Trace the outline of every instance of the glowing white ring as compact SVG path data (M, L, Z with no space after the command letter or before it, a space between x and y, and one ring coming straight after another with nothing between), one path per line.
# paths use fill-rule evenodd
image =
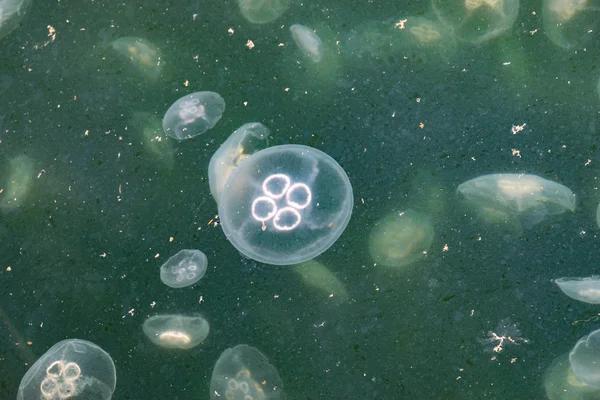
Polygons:
M302 219L300 214L295 208L291 207L284 207L278 210L273 220L273 225L277 230L282 231L289 231L295 229L300 223ZM293 214L296 218L296 222L289 226L285 225L279 225L279 221L282 217L284 213L289 213Z
M312 199L312 193L310 187L303 183L293 183L289 188L286 194L286 198L287 204L295 208L300 210L306 208L311 203ZM299 190L300 188L305 190L306 194L306 199L304 204L297 203L291 199L292 193L294 190Z
M265 196L260 196L253 201L252 206L251 212L254 219L260 222L264 222L269 220L275 216L277 212L277 205L273 199L269 197ZM271 208L270 212L264 216L259 216L256 211L260 203L267 203Z
M264 194L274 199L279 199L283 197L289 189L291 182L290 178L284 174L273 174L266 178L263 183L262 187ZM280 179L284 181L285 185L281 192L281 193L276 194L272 192L268 188L268 184L275 179Z
M78 379L81 375L81 370L78 364L73 362L69 362L64 368L60 375L67 381L72 381Z
M54 362L47 367L46 371L48 376L58 378L64 369L65 367L64 362L61 360Z

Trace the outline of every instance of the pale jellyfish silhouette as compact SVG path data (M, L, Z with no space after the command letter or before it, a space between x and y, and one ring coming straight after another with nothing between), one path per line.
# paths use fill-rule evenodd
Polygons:
M239 7L242 14L249 22L256 23L266 23L274 21L276 19L288 9L291 3L291 0L238 0Z
M27 11L30 7L32 2L31 0L0 0L0 39L6 36L17 27Z
M1 174L7 179L3 182L2 190L0 194L0 209L4 211L10 211L22 206L30 190L33 183L34 173L34 168L33 161L29 156L21 155L9 159L8 171Z
M20 384L16 400L28 400L32 399L49 400L80 399L92 399L107 400L111 398L116 386L116 372L114 363L109 354L93 343L78 339L69 339L60 342L51 347L25 374Z
M593 38L600 24L600 13L600 0L544 0L542 12L544 30L549 39L556 45L566 49L582 45Z
M322 59L323 53L323 44L320 38L314 31L307 27L299 24L293 24L290 28L294 41L303 54L314 62L318 62Z
M458 39L466 41L474 44L479 44L495 38L503 34L510 29L516 20L519 8L519 0L431 0L432 8L440 21L448 27Z
M222 229L233 246L244 255L257 261L278 265L291 265L312 259L328 249L342 234L350 219L353 205L353 196L351 184L345 172L337 162L326 154L316 149L299 145L285 145L267 148L256 153L242 163L230 176L221 195L219 214Z
M144 75L152 80L156 80L160 77L163 64L157 47L145 39L136 37L123 37L112 42L111 45L116 51L126 58Z
M582 278L560 278L555 280L555 282L566 295L574 299L591 304L600 304L600 276L596 275L592 275L594 276Z
M260 351L250 346L242 344L225 350L218 359L213 370L210 387L210 400L226 399L255 400L284 400L285 396L281 380L277 371Z
M260 123L255 122L253 123L247 123L235 130L213 155L209 163L208 172L209 183L212 196L218 204L225 185L230 176L242 162L258 151L268 147L269 129Z
M569 359L572 370L579 380L588 386L595 389L600 389L600 328L581 338L575 345L569 355Z
M198 315L191 316L177 315L157 315L147 319L143 325L143 331L150 340L154 343L165 348L188 349L195 347L204 341L208 335L210 330L209 323L202 317Z
M196 136L205 132L215 126L220 119L225 109L225 103L222 97L218 93L206 91L204 92L196 92L185 96L177 100L167 111L163 119L163 129L166 134L178 140L184 140Z
M531 228L536 224L544 220L546 216L560 214L567 210L574 211L576 206L576 197L570 189L558 183L534 175L522 174L493 174L478 177L458 185L458 191L476 206L486 220L507 223L517 223L519 227Z
M205 254L198 250L186 250L180 251L176 254L168 259L160 268L160 278L163 283L173 288L180 288L192 285L201 279L205 274L208 264L207 258Z
M587 385L580 380L575 374L572 368L569 359L569 354L565 354L557 357L547 369L544 375L544 386L546 394L549 400L594 400L600 398L600 390Z
M317 292L327 297L335 304L340 304L349 300L349 296L348 292L342 281L323 264L313 259L293 266L293 270L300 276L305 284L312 288Z
M173 141L167 140L162 129L162 120L154 114L146 112L134 112L131 117L129 122L133 130L140 134L144 148L165 167L170 170L174 167L174 156Z
M427 214L409 209L399 212L394 212L376 222L371 232L369 242L369 251L373 260L379 265L395 267L404 266L412 263L424 257L433 242L434 234L434 227L431 219Z

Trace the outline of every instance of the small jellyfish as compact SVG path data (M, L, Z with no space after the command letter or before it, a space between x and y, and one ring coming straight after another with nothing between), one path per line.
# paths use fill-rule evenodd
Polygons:
M596 275L592 275L594 276L582 278L560 278L555 280L555 282L566 295L574 299L591 304L600 304L600 276Z
M253 123L247 123L235 130L219 148L211 158L208 169L208 176L211 193L218 204L224 187L230 176L240 164L243 161L258 151L268 147L269 129L260 123L255 122Z
M371 256L376 263L381 265L395 267L404 266L412 263L424 257L433 242L434 234L434 227L431 218L426 214L409 209L401 212L394 212L378 221L372 229L369 241L369 249Z
M600 10L600 0L544 0L542 12L544 30L549 39L557 46L567 49L575 46L579 46L595 37L593 34L598 28L600 14L596 13Z
M293 24L290 28L294 41L303 54L309 58L314 62L318 62L322 59L323 53L323 44L320 38L314 31L307 27L299 24Z
M352 187L345 172L336 161L321 151L303 145L285 145L267 148L256 153L242 163L230 176L221 195L219 214L222 229L229 240L241 253L257 261L277 265L293 265L312 259L328 249L340 236L350 220L353 204Z
M167 111L163 119L163 129L166 134L178 140L184 140L201 134L214 127L221 117L225 109L225 103L222 97L218 93L206 91L204 92L196 92L185 96L177 100Z
M157 47L145 39L136 37L124 37L115 40L111 44L112 48L116 50L120 54L132 62L135 67L143 74L154 81L160 77L162 68L162 62Z
M581 338L575 345L569 354L569 359L570 365L576 377L587 386L596 389L600 389L600 328Z
M32 2L31 0L0 0L0 39L6 36L17 27L27 11L30 7Z
M291 4L291 0L238 0L239 7L242 14L249 22L259 24L271 22L275 20L287 10Z
M318 292L330 299L333 304L340 304L346 302L349 298L348 292L343 282L323 264L315 260L311 260L295 265L294 264L293 269L302 279L304 283L313 288Z
M546 216L560 214L568 210L574 211L576 206L576 197L570 189L558 183L534 175L522 174L492 174L478 177L458 185L458 191L477 207L485 219L490 221L495 220L503 222L515 222L514 218L518 219L519 225L529 229L546 218Z
M208 264L206 255L202 252L198 250L182 250L168 259L160 268L160 278L163 283L173 288L180 288L192 285L198 281L204 276Z
M516 20L519 8L519 0L431 0L432 8L440 21L448 27L458 39L466 41L474 44L479 44L488 41L497 37L509 30Z
M3 189L0 195L0 210L9 211L21 207L24 203L29 193L34 180L34 165L33 160L28 156L24 155L20 155L15 157L8 159L8 168L5 172L0 170L0 176L4 176L6 180L4 182Z
M22 379L18 391L17 400L27 400L32 399L53 400L79 398L107 400L111 398L116 386L116 371L114 363L109 354L93 343L84 340L74 339L69 339L60 342L51 347L27 372Z
M188 349L195 347L204 341L208 335L210 329L209 324L205 319L198 315L193 316L175 315L157 315L147 319L143 325L143 331L150 340L154 343L165 348Z
M166 140L162 128L162 121L154 114L147 112L134 112L131 117L129 123L133 130L139 134L144 147L153 158L157 159L161 165L170 170L174 167L174 158L173 141Z
M221 354L214 367L210 387L210 400L230 399L259 400L284 400L285 396L281 380L277 371L269 362L265 355L256 349L247 345L239 345L233 348L228 348Z
M549 400L572 400L576 399L583 400L587 399L591 400L600 398L600 390L589 386L581 381L575 374L569 361L569 355L565 354L556 358L546 370L544 374L544 386L546 394Z

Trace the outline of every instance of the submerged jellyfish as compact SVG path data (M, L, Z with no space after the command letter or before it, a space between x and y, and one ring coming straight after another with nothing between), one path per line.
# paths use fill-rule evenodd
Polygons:
M0 0L0 38L5 37L17 27L32 3L31 0Z
M166 134L176 139L181 140L187 139L203 133L215 126L220 119L225 109L225 103L222 97L218 93L207 91L203 92L196 92L185 96L176 101L167 111L163 119L163 129Z
M202 278L206 271L208 263L206 255L202 252L198 250L182 250L168 259L160 268L160 278L163 283L173 288L180 288L192 285Z
M310 260L293 266L293 270L300 276L305 284L315 289L322 294L326 295L333 303L338 304L345 302L350 298L348 292L342 281L324 265L315 260Z
M544 384L546 395L549 400L572 400L576 399L583 400L592 400L600 398L600 390L587 385L578 378L571 367L568 354L557 357L547 369L544 375Z
M510 29L516 20L518 14L519 4L519 0L431 0L432 8L439 20L447 26L454 34L459 39L475 44L479 44L495 38L499 36Z
M259 151L246 160L232 173L223 190L218 208L222 228L229 240L241 253L257 261L278 265L291 265L312 259L326 250L339 238L350 220L353 204L352 187L345 172L336 161L321 151L301 145L284 145L269 148Z
M323 53L323 44L320 38L314 31L307 27L299 24L293 24L290 28L294 41L303 54L309 58L314 62L318 62L322 59Z
M569 359L572 370L579 380L590 387L596 389L600 389L600 328L581 338L575 345L569 355Z
M229 348L224 351L216 362L211 379L210 390L210 400L227 399L260 400L272 400L285 399L282 383L277 371L260 351L247 345L239 345L233 348Z
M74 339L70 339L59 342L52 347L25 373L18 390L17 400L28 400L32 399L53 400L76 398L83 399L97 399L106 400L111 398L116 386L116 372L114 363L109 354L93 343L84 340Z
M594 304L600 304L600 276L594 274L593 276L584 278L560 278L555 280L555 282L566 295L574 299L584 302Z
M33 183L34 171L33 161L29 156L21 155L9 159L8 171L1 171L1 175L5 176L4 186L0 188L0 202L0 210L9 211L22 206L30 190Z
M129 59L136 68L150 79L155 80L159 78L161 74L162 64L161 59L157 47L145 39L136 37L124 37L113 41L111 45L115 50L128 59Z
M210 161L208 169L208 176L211 193L218 205L221 194L226 183L230 176L240 164L243 161L258 151L267 147L268 143L269 131L263 124L254 122L255 123L247 123L235 130L213 155Z
M378 264L395 267L407 265L424 257L427 251L433 242L434 234L434 228L431 218L426 214L409 209L401 212L394 212L378 221L373 228L369 240L369 250L372 258Z
M275 20L289 8L291 1L289 0L238 0L239 7L242 14L249 22L256 23L267 23Z
M133 130L140 134L144 148L166 168L172 169L174 165L174 159L173 142L166 140L162 128L162 121L154 114L146 112L134 112L131 117L129 122Z
M174 315L157 315L146 320L143 325L143 331L152 342L160 346L168 348L187 349L193 348L205 340L209 333L210 328L208 323L205 319L198 315L194 316Z
M563 48L569 48L580 45L594 37L593 34L598 28L600 14L596 13L600 10L600 0L544 0L542 12L544 30L549 39L556 45Z
M545 219L546 216L560 214L568 210L575 211L576 198L572 191L566 187L553 181L550 181L534 175L520 174L493 174L478 177L458 185L458 191L479 208L485 218L489 220L493 218L505 222L518 218L522 227L529 228Z

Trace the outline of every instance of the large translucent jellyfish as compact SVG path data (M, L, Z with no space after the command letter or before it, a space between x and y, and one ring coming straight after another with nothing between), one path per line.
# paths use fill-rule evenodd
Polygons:
M519 0L431 0L432 8L439 20L447 26L454 34L459 39L475 44L479 44L495 38L509 30L516 20L519 8Z
M50 400L79 399L93 399L106 400L111 398L116 386L116 372L114 363L109 354L93 343L78 339L69 339L57 343L36 361L23 377L18 390L17 400L29 400L33 399Z
M210 329L209 324L205 319L198 315L191 316L177 315L157 315L147 319L143 325L143 331L150 340L154 343L165 348L188 349L195 347L204 341L208 335Z
M239 7L242 14L249 22L256 23L266 23L274 21L276 19L288 9L291 3L291 0L238 0Z
M111 46L118 52L125 57L141 72L150 79L155 80L160 77L162 68L162 62L157 47L145 39L136 37L123 37L112 42Z
M307 27L299 24L293 24L290 28L294 41L303 54L314 62L318 62L322 59L323 53L323 44L320 38L314 31Z
M522 174L493 174L478 177L458 185L458 191L477 207L485 219L506 222L512 221L516 218L524 228L529 228L545 219L546 216L560 214L567 210L574 211L576 206L576 197L570 189L558 183L534 175Z
M335 160L319 150L301 145L284 145L267 148L256 153L242 163L231 175L224 188L219 205L219 213L222 229L230 241L241 253L257 261L278 265L291 265L312 259L328 249L340 236L350 220L353 204L352 188L346 173Z
M268 147L269 129L260 123L254 122L252 123L247 123L235 130L213 155L210 161L208 169L208 176L211 193L218 205L221 194L226 183L230 176L240 164L243 161L258 151Z
M581 338L575 345L569 355L569 359L572 370L579 380L590 387L596 389L600 389L600 328Z
M594 304L600 304L600 276L594 275L594 276L582 278L560 278L555 280L555 282L566 295L574 299L584 302Z
M32 3L32 0L0 0L0 38L5 37L17 27Z
M207 258L205 254L199 250L186 250L180 251L176 254L168 259L160 268L160 278L163 283L173 288L180 288L192 285L201 279L205 274L208 264Z
M544 30L549 39L556 45L563 48L570 48L576 46L580 46L593 38L599 27L600 23L600 0L544 0L542 12Z
M285 399L281 380L277 371L263 354L255 348L242 344L224 351L216 362L211 379L210 390L210 400L228 399L233 400L272 400Z
M222 97L218 93L207 91L202 92L196 92L185 96L177 100L167 111L163 119L163 130L167 135L179 140L187 139L203 133L215 126L220 119L225 109L225 103Z
M3 186L0 187L0 209L4 211L10 211L22 206L30 190L33 183L34 174L34 168L33 161L29 156L21 155L8 159L8 170L2 173L6 180L2 182Z
M600 390L587 385L578 378L571 367L568 353L557 357L547 369L544 375L544 386L546 394L549 400L597 400L600 396Z
M426 214L409 209L401 212L394 212L376 222L371 232L369 242L369 250L372 258L379 265L395 267L404 266L412 263L424 257L433 242L434 234L434 227L431 218Z
M315 260L310 260L293 266L293 270L302 278L303 282L317 291L326 296L335 304L340 304L347 301L349 297L348 291L342 281L331 272L326 266Z

